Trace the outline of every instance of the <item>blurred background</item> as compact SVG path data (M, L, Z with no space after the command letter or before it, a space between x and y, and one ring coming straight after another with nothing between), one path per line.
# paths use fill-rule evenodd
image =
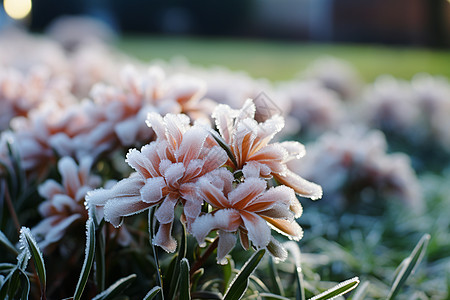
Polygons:
M205 0L191 1L99 0L64 1L52 0L4 0L5 9L8 4L27 7L27 3L33 2L27 25L32 30L41 31L46 29L54 20L63 15L87 15L100 19L121 33L138 33L240 37L283 39L297 41L346 42L367 43L382 43L439 47L449 46L450 22L450 6L448 0L281 0L209 1Z

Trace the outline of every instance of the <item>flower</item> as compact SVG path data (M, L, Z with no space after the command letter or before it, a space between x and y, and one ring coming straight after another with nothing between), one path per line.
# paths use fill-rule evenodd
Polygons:
M58 169L62 179L60 183L50 178L38 187L39 194L46 200L39 205L39 212L44 219L32 229L33 234L42 239L39 244L43 249L48 250L50 246L60 241L64 236L69 228L76 223L84 224L88 217L88 213L84 206L85 198L87 191L100 186L101 178L90 173L92 163L92 159L88 157L84 158L79 165L70 157L62 157L58 163Z
M157 113L150 113L146 122L156 133L157 139L149 144L142 147L140 151L132 148L127 155L127 163L136 170L130 177L119 182L109 190L101 189L90 192L87 198L89 205L104 206L105 219L117 227L121 225L122 217L138 213L158 205L155 215L160 225L153 243L172 253L176 248L176 242L171 235L171 229L173 224L175 206L180 202L183 206L183 212L189 225L200 213L202 202L197 197L194 184L199 178L223 165L227 159L225 151L212 143L208 131L198 125L190 126L188 116L181 114L167 114L164 118Z
M210 213L199 216L192 225L192 233L200 244L204 244L205 237L213 230L218 230L219 240L218 244L217 257L218 262L222 264L228 263L225 257L234 246L236 241L235 233L238 232L242 246L247 249L251 246L249 240L257 248L267 248L276 258L285 259L287 254L284 248L271 235L271 227L283 234L295 240L299 240L303 234L301 227L293 219L300 217L302 210L301 206L296 197L294 190L285 186L272 187L267 191L267 182L260 178L248 178L234 188L233 183L234 178L232 173L223 168L215 171L199 179L196 185L201 198L213 206L214 210Z
M241 170L245 178L254 177L275 178L278 182L294 189L296 193L304 197L315 199L321 198L322 190L320 186L305 180L290 170L287 165L288 162L302 157L305 153L304 147L301 143L295 142L287 142L268 144L273 138L284 126L284 118L276 114L261 124L254 120L256 108L252 101L248 99L240 110L235 110L226 105L218 105L213 114L219 132L224 144L228 145L233 156L226 164L234 170Z

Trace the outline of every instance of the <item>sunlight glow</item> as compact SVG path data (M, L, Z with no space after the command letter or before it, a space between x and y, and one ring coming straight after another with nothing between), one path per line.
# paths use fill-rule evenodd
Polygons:
M6 12L11 18L19 20L24 18L30 13L32 6L31 0L4 0L4 8Z

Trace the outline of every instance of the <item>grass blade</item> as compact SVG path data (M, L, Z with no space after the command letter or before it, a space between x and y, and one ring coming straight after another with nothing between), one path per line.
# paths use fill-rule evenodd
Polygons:
M269 263L270 271L270 275L272 283L274 293L278 295L284 296L284 290L281 281L280 277L279 277L273 257L270 257Z
M259 296L263 298L275 299L284 300L290 300L290 299L283 296L277 295L278 294L266 293L259 293Z
M417 244L410 255L402 262L401 266L392 286L387 299L390 300L395 299L396 295L397 295L409 276L414 273L420 262L425 254L428 243L430 239L430 234L424 234Z
M156 286L150 290L143 299L144 300L151 300L161 291L161 287L160 286Z
M189 263L187 259L183 258L180 263L180 281L179 285L180 295L179 299L187 299L185 300L191 299L190 290L190 276Z
M199 299L216 300L222 300L223 298L221 294L216 292L206 291L197 291L192 293L192 298L195 299Z
M309 299L312 300L330 300L349 292L350 291L357 287L359 283L359 277L355 277L353 278L345 281L324 292L317 295Z
M96 296L91 300L105 300L112 299L117 296L121 293L137 278L136 274L132 274L128 276L120 279L113 284L104 291Z
M30 229L26 227L22 227L20 237L20 244L28 249L29 253L33 259L37 274L39 278L40 284L41 293L41 297L45 299L46 285L46 271L43 256L34 238L31 233Z
M17 250L5 235L1 230L0 232L0 244L2 245L9 251L16 256L18 255L18 251Z
M30 286L30 282L28 277L24 272L19 269L21 273L20 275L21 281L21 290L22 288L21 295L21 300L28 300L29 298Z
M354 296L353 294L352 300L361 300L365 299L365 297L368 291L369 283L370 282L366 281L359 285L359 286L355 291Z
M233 280L224 296L224 300L236 300L241 299L247 289L248 285L248 280L250 276L256 268L261 260L265 253L265 249L261 249L253 254Z
M85 258L80 275L73 298L73 300L79 300L81 297L89 276L93 263L94 259L95 247L95 225L93 219L89 218L86 224L86 241Z

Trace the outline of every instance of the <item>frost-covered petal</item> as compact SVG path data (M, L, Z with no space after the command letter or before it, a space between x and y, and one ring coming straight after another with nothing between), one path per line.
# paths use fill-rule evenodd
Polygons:
M165 170L164 175L165 178L168 186L173 187L179 187L180 181L180 180L183 176L185 172L185 168L183 164L184 163L175 163L173 164L172 164Z
M259 216L253 213L246 211L240 211L240 214L247 232L249 238L252 242L257 248L264 248L269 243L271 235L270 228L267 224L265 220Z
M303 157L306 153L306 150L304 145L298 142L292 141L286 141L278 144L285 149L288 153L288 157L286 161L286 162L291 160L294 159L299 159Z
M288 170L284 176L276 174L273 175L280 183L292 188L293 188L296 193L303 197L311 198L313 201L322 197L322 188L318 185L314 183L308 181L304 179L298 175L289 170Z
M282 219L275 219L269 218L262 216L272 227L273 228L280 233L288 236L293 239L298 241L299 240L303 237L303 231L299 224L294 220L293 221Z
M130 149L128 153L127 154L126 159L125 161L133 168L143 176L144 178L155 177L159 176L158 172L157 171L154 166L154 162L150 161L151 160L142 153L136 149Z
M288 187L284 186L279 186L275 187L272 187L259 197L255 199L247 205L246 210L254 212L261 212L271 208L275 204L284 205L288 211L290 203L297 200L295 196L294 190Z
M230 143L233 131L234 122L233 119L237 117L238 111L230 108L228 105L221 104L217 105L212 114L212 118L214 118L216 126L220 134L224 138L225 142Z
M104 216L106 221L110 222L113 226L118 227L122 224L122 217L134 215L139 213L149 208L154 205L142 201L140 195L136 196L129 196L125 197L115 198L108 200L104 207Z
M153 178L149 178L145 180L145 184L140 190L140 194L143 202L156 204L154 203L156 203L162 199L164 195L163 190L167 185L163 177L155 177Z
M156 219L162 224L166 224L174 221L174 209L178 201L178 199L174 197L173 198L170 194L162 201L161 205L158 208L155 214Z
M59 160L58 165L58 170L61 175L64 188L65 186L66 192L70 195L75 195L77 190L81 185L80 179L78 175L78 167L75 161L70 157L64 157Z
M205 174L212 171L217 169L225 164L228 159L228 157L226 153L222 148L218 146L213 146L215 147L210 148L207 155L204 159L203 172L203 174Z
M288 254L287 250L283 247L284 246L273 237L271 237L271 239L269 243L266 247L270 254L276 258L281 261L283 261L287 258Z
M139 131L139 127L136 119L134 118L130 118L128 119L118 123L114 126L114 130L121 144L125 146L131 145L137 140L137 136Z
M235 209L236 208L243 209L251 202L257 197L264 192L267 186L266 181L258 178L247 178L244 182L237 186L234 190L229 193L228 197L229 201Z
M219 238L217 250L217 262L220 264L224 265L228 263L228 260L224 257L232 250L236 243L236 235L237 234L220 230L218 232Z
M201 152L207 136L208 136L208 132L199 126L194 126L184 133L181 144L175 153L175 155L178 159L178 161L182 161L186 165L191 160L199 158L199 155Z
M203 247L205 244L204 240L210 231L218 229L227 232L235 232L239 227L241 220L239 212L233 209L222 209L214 212L199 216L193 223L191 228L193 236L197 239L199 245Z
M174 223L169 223L165 224L160 224L160 225L156 234L152 242L153 242L154 245L159 246L169 253L171 253L175 252L177 245L177 244L176 240L172 237L171 232L173 224Z
M89 205L104 206L108 200L115 198L129 198L140 197L140 190L144 184L143 178L137 173L133 173L130 177L122 180L118 182L113 186L109 189L103 189L103 188L91 191L87 193L86 200Z
M48 179L42 184L38 187L38 191L40 195L44 198L50 199L51 198L56 194L61 194L65 193L63 188L59 183L52 179Z
M222 189L219 188L211 183L210 176L207 178L204 177L199 179L197 183L198 193L201 198L216 208L225 208L231 206L228 200L223 193Z

